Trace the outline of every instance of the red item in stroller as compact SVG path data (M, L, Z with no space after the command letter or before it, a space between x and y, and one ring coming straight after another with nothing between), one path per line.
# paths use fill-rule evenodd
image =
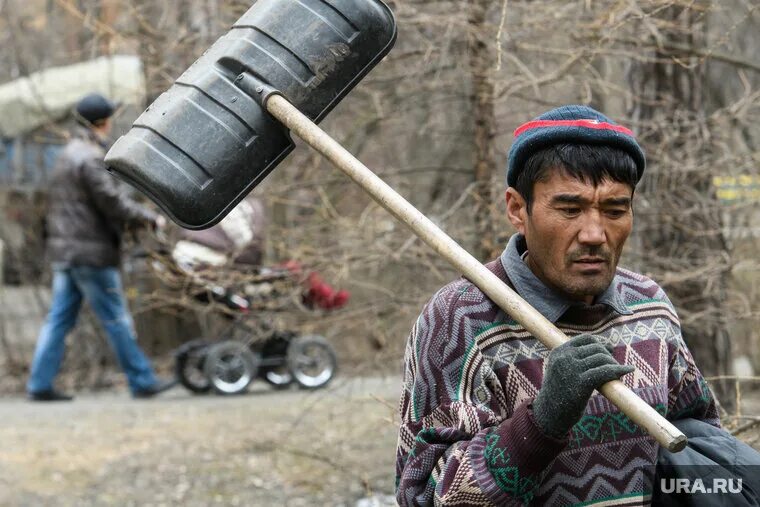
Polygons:
M307 284L308 288L304 296L304 303L310 307L316 306L327 310L340 308L346 304L350 296L347 290L337 290L323 280L321 276L315 272L311 272L307 278Z

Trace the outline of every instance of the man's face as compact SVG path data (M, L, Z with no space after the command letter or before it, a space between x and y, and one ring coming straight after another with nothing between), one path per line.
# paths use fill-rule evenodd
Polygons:
M112 118L109 117L103 121L102 130L104 137L107 137L111 135L113 125Z
M598 186L575 179L561 170L551 170L549 178L534 184L534 201L529 215L525 200L512 187L507 190L507 205L509 218L518 231L525 236L528 250L528 264L533 273L547 285L573 299L591 303L594 297L607 289L613 278L625 242L631 232L633 219L632 206L633 189L629 185L605 179Z

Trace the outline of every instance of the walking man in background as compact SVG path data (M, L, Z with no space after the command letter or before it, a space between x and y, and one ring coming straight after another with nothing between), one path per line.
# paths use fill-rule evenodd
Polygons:
M163 226L166 219L131 199L121 191L114 178L107 172L103 162L106 143L111 130L111 118L116 108L109 100L99 94L90 94L81 99L76 106L76 118L81 125L61 152L51 176L48 213L46 219L47 248L53 271L52 303L46 321L39 335L27 385L29 399L37 401L54 401L69 400L73 398L56 390L53 385L63 359L66 335L74 327L83 301L88 302L104 328L134 397L150 397L171 387L175 382L158 380L149 361L137 343L132 319L126 304L119 271L121 234L125 227Z
M397 499L400 505L649 505L652 495L652 477L660 446L595 390L610 380L619 379L670 420L691 418L720 426L715 400L684 342L676 312L663 290L648 277L617 267L624 244L632 229L634 190L645 168L645 157L632 132L587 106L564 106L548 112L518 128L508 159L506 200L508 218L517 231L500 257L486 266L572 339L551 352L465 278L442 288L427 305L412 328L406 350L397 457Z

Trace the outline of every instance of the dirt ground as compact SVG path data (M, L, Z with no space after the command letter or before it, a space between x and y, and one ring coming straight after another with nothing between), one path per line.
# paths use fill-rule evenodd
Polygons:
M392 505L396 437L395 412L400 386L399 376L367 378L336 378L329 388L309 393L295 389L277 392L258 380L246 396L193 396L180 387L155 400L132 400L126 391L113 390L97 394L82 394L73 403L33 404L18 396L0 398L0 505L117 505L121 506L218 505L356 506L360 499L370 496L382 497L384 501L359 504L377 507ZM760 426L754 425L760 410L760 396L749 394L742 399L742 417L727 420L730 429L747 428L738 436L760 450Z
M355 505L359 499L372 495L387 495L393 493L396 428L393 421L400 385L399 377L351 379L338 378L326 389L309 393L295 389L276 392L258 380L246 396L192 396L180 386L157 400L132 400L126 392L80 395L73 403L33 404L19 397L0 398L0 505L190 505L305 505Z

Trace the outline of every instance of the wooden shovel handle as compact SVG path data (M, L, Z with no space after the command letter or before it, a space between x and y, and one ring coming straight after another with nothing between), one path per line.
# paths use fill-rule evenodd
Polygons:
M501 280L363 164L279 94L273 94L267 98L265 106L269 113L329 160L365 190L375 200L437 252L548 348L552 349L568 340L566 336ZM620 381L612 381L602 386L600 391L636 424L643 428L663 446L673 452L681 451L687 444L686 436Z

